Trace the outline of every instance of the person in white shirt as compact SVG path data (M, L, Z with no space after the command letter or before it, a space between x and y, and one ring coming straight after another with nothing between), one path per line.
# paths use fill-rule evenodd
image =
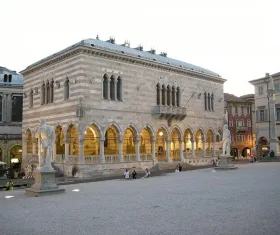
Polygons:
M129 172L126 168L126 171L124 173L124 177L125 179L129 179Z

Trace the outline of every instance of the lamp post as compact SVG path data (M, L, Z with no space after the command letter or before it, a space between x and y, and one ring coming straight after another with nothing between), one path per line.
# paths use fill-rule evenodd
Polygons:
M269 101L269 94L268 92L269 86L268 86L270 81L268 80L270 79L265 79L264 82L266 83L267 87L267 101L268 107L267 105L268 109L268 117L269 129L268 127L269 131L269 144L271 141L271 126L270 122L271 122L270 118L270 114Z

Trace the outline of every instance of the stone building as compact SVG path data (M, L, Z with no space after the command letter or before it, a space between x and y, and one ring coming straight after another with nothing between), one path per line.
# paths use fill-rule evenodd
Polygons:
M250 81L250 84L254 85L255 91L255 97L256 119L256 136L257 152L260 156L268 153L270 147L271 149L271 144L274 145L273 150L277 153L278 157L280 155L279 150L280 126L280 72L271 75L272 81L268 75L258 79Z
M36 161L38 145L35 136L39 118L44 117L49 125L53 126L56 134L56 139L54 145L54 160L58 167L65 157L64 166L68 169L74 164L79 164L80 171L108 170L120 167L151 167L159 161L181 161L198 164L204 164L210 161L220 144L223 121L223 84L225 80L215 73L197 66L169 58L166 53L156 54L156 50L144 51L142 46L131 48L128 42L119 46L112 37L107 41L102 41L97 38L84 40L27 67L22 73L25 79L24 92L27 96L23 103L23 155L25 163Z
M21 147L22 139L22 116L23 94L23 77L19 74L4 67L0 67L0 161L6 162L8 167L16 168L16 169L20 170L20 165L22 161L22 145Z
M252 104L251 100L246 99L247 96L243 96L246 98L242 98L231 94L225 93L224 95L224 99L226 103L226 108L228 112L228 125L232 136L231 151L231 155L235 157L250 157L252 153L252 148L254 147L252 115Z

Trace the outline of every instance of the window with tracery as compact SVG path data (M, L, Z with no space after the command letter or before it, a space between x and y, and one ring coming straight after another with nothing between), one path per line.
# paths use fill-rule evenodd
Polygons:
M67 77L64 83L64 99L69 99L70 94L69 93L69 81L68 77Z
M160 85L158 82L157 87L157 105L160 105Z
M41 105L45 104L45 84L46 83L42 82L41 89Z
M122 80L120 76L119 76L117 80L117 100L122 101Z
M115 77L112 75L110 79L110 98L111 100L115 100Z

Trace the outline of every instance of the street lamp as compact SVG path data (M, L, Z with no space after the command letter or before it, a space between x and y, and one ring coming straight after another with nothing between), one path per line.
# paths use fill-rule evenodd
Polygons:
M266 74L266 78L264 79L264 83L266 83L267 87L267 94L268 110L268 114L269 130L269 144L271 141L271 129L270 125L271 127L270 122L271 122L270 118L270 114L269 101L269 92L268 94L269 82L270 82L268 78L270 77L268 76L270 75Z

